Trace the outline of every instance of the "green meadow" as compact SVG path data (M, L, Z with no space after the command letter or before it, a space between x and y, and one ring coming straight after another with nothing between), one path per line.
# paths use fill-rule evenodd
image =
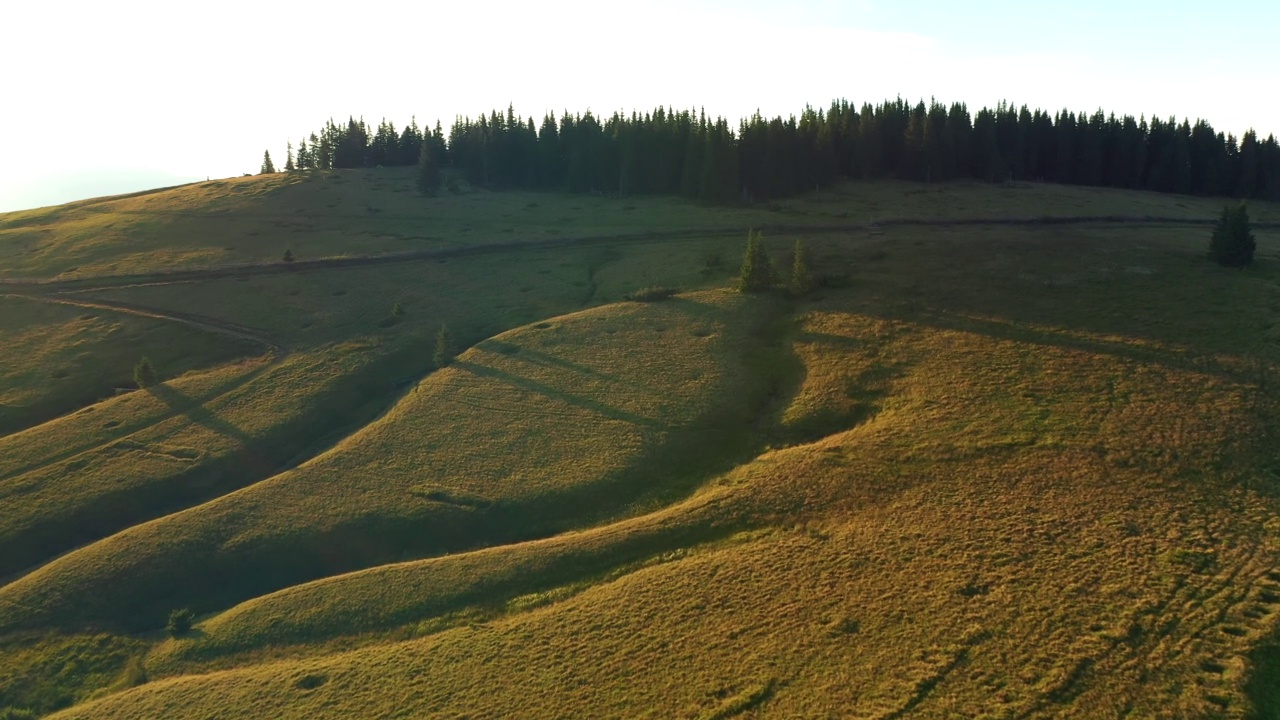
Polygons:
M408 170L385 169L278 174L218 181L2 215L0 219L0 718L729 717L1280 717L1280 458L1274 440L1280 426L1280 204L1251 203L1259 251L1253 267L1225 270L1204 257L1221 200L1046 184L851 182L768 206L710 207L675 199L470 190L422 199ZM785 277L799 239L819 287L803 296L734 290L749 228L761 228L775 270ZM146 355L162 382L136 389L132 367ZM456 345L442 368L433 357L442 325ZM194 614L189 632L167 631L171 612Z

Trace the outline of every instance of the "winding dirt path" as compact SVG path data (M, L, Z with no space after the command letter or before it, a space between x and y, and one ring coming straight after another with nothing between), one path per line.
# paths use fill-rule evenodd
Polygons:
M11 292L28 296L55 293L78 293L135 286L164 285L207 280L291 274L312 271L361 268L395 264L564 248L743 235L748 229L745 225L637 233L489 243L460 247L426 249L384 254L321 258L312 260L233 265L68 279L40 278L0 278L0 286ZM903 218L882 220L872 224L802 225L760 225L753 228L768 233L794 233L817 234L870 232L893 227L1020 226L1099 225L1209 227L1215 220L1151 216L1110 215L1006 218L917 219ZM140 307L120 304L117 309L126 312L151 311ZM1280 223L1253 223L1256 229L1278 229ZM176 314L156 311L158 316L179 319ZM189 320L203 323L212 319L190 316Z
M180 323L197 329L235 337L263 345L274 357L273 362L279 362L291 351L281 340L258 330L208 316L153 308L134 304L103 300L71 298L61 293L8 293L7 296L90 309L100 310Z

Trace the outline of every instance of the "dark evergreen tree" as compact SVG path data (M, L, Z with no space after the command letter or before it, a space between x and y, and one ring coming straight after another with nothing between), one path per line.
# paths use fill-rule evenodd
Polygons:
M1003 102L972 117L964 104L909 103L900 98L856 109L846 101L836 101L823 113L808 105L798 117L765 117L756 113L731 130L725 119L660 107L649 113L544 116L540 126L516 114L513 107L455 121L447 138L437 121L434 132L418 128L416 120L399 132L385 119L372 132L361 119L337 125L331 119L299 143L294 166L300 170L418 164L425 151L438 169L482 187L541 189L628 194L676 194L715 203L765 202L822 187L842 178L898 177L923 181L975 178L992 182L1016 179L1280 199L1280 144L1248 132L1241 140L1218 133L1204 121L1152 120L1062 111L1055 115Z
M974 118L971 159L972 176L988 182L1004 181L1006 177L1005 165L1001 153L995 112L983 108Z
M438 332L433 357L433 361L436 368L442 368L451 364L455 358L457 353L453 338L446 325L441 325Z
M814 286L814 280L810 268L806 250L801 240L797 239L795 243L792 269L788 285L788 289L791 295L798 297L805 295L812 291Z
M758 293L770 290L774 284L774 272L771 261L763 246L761 233L754 231L750 231L742 263L738 285L738 291L746 293Z
M179 637L185 635L192 629L195 617L194 613L188 609L173 610L168 617L166 628L169 634L173 637Z
M306 139L304 137L299 144L297 152L297 166L299 170L305 170L312 169L314 165Z
M290 140L287 144L287 157L285 167L285 172L292 172L296 170L295 160L293 146Z
M318 169L328 170L333 168L334 138L336 131L331 119L318 137L313 133L311 137L313 148L317 148L316 155Z
M1236 207L1224 207L1218 223L1215 228L1210 241L1209 257L1220 265L1228 267L1244 267L1252 263L1256 247L1256 242L1250 228L1246 205L1242 203Z
M542 189L559 189L563 180L563 159L560 143L560 133L554 115L549 113L545 115L538 132L537 143L535 186Z
M1235 195L1244 198L1252 198L1257 197L1260 161L1259 145L1256 133L1252 130L1248 130L1243 136L1240 143L1238 177Z
M700 195L702 172L702 165L706 152L705 144L706 132L705 116L696 124L691 124L686 137L679 189L679 193L686 198L696 198Z
M404 128L397 142L395 165L402 166L411 166L416 165L420 156L423 134L416 122L415 116L409 125Z
M133 375L135 384L140 388L146 388L154 385L159 382L159 378L158 374L148 357L142 357L135 367Z
M420 150L416 180L416 185L419 192L425 196L433 196L437 194L440 186L441 178L440 160L436 144L431 138L426 138L420 145Z
M276 171L268 151L264 151L264 155L262 165L260 170L260 174L274 174Z

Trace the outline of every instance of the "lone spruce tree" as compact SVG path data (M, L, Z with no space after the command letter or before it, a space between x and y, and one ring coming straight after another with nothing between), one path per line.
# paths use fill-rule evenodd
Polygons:
M1252 263L1256 247L1256 241L1251 231L1246 205L1242 203L1237 208L1225 207L1211 238L1209 253L1210 259L1225 267L1244 267Z
M807 253L801 240L797 239L795 244L793 265L790 280L788 284L788 291L795 297L806 295L813 290L814 282L809 266Z
M762 234L753 230L749 232L748 241L742 264L738 286L739 291L747 293L756 293L768 291L772 288L774 281L774 276L772 264L762 245Z
M264 156L262 165L260 170L260 174L274 174L276 171L270 156L269 151L264 151Z
M442 368L452 363L455 358L456 354L453 338L446 325L442 325L438 333L433 358L434 363L436 368Z
M134 368L134 380L136 385L140 388L145 388L156 384L159 380L158 374L150 360L144 355Z
M432 136L428 135L422 140L418 161L418 166L416 182L417 188L422 195L430 197L437 194L441 183L440 172L440 160L435 140Z

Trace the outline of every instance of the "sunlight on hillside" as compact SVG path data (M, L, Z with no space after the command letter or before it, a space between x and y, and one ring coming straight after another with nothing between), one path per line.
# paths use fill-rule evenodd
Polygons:
M1254 203L1257 261L1247 270L1221 268L1204 258L1219 200L1045 184L851 182L753 207L709 206L668 198L473 191L421 199L409 171L391 168L248 177L0 216L0 274L9 280L0 308L0 602L0 718L277 717L1270 717L1280 676L1280 523L1276 450L1280 234L1276 204ZM783 283L800 239L817 287L802 295L733 291L749 227L765 228L764 248ZM146 354L160 372L156 383L135 379L133 367ZM191 630L170 621L182 609L195 619Z

